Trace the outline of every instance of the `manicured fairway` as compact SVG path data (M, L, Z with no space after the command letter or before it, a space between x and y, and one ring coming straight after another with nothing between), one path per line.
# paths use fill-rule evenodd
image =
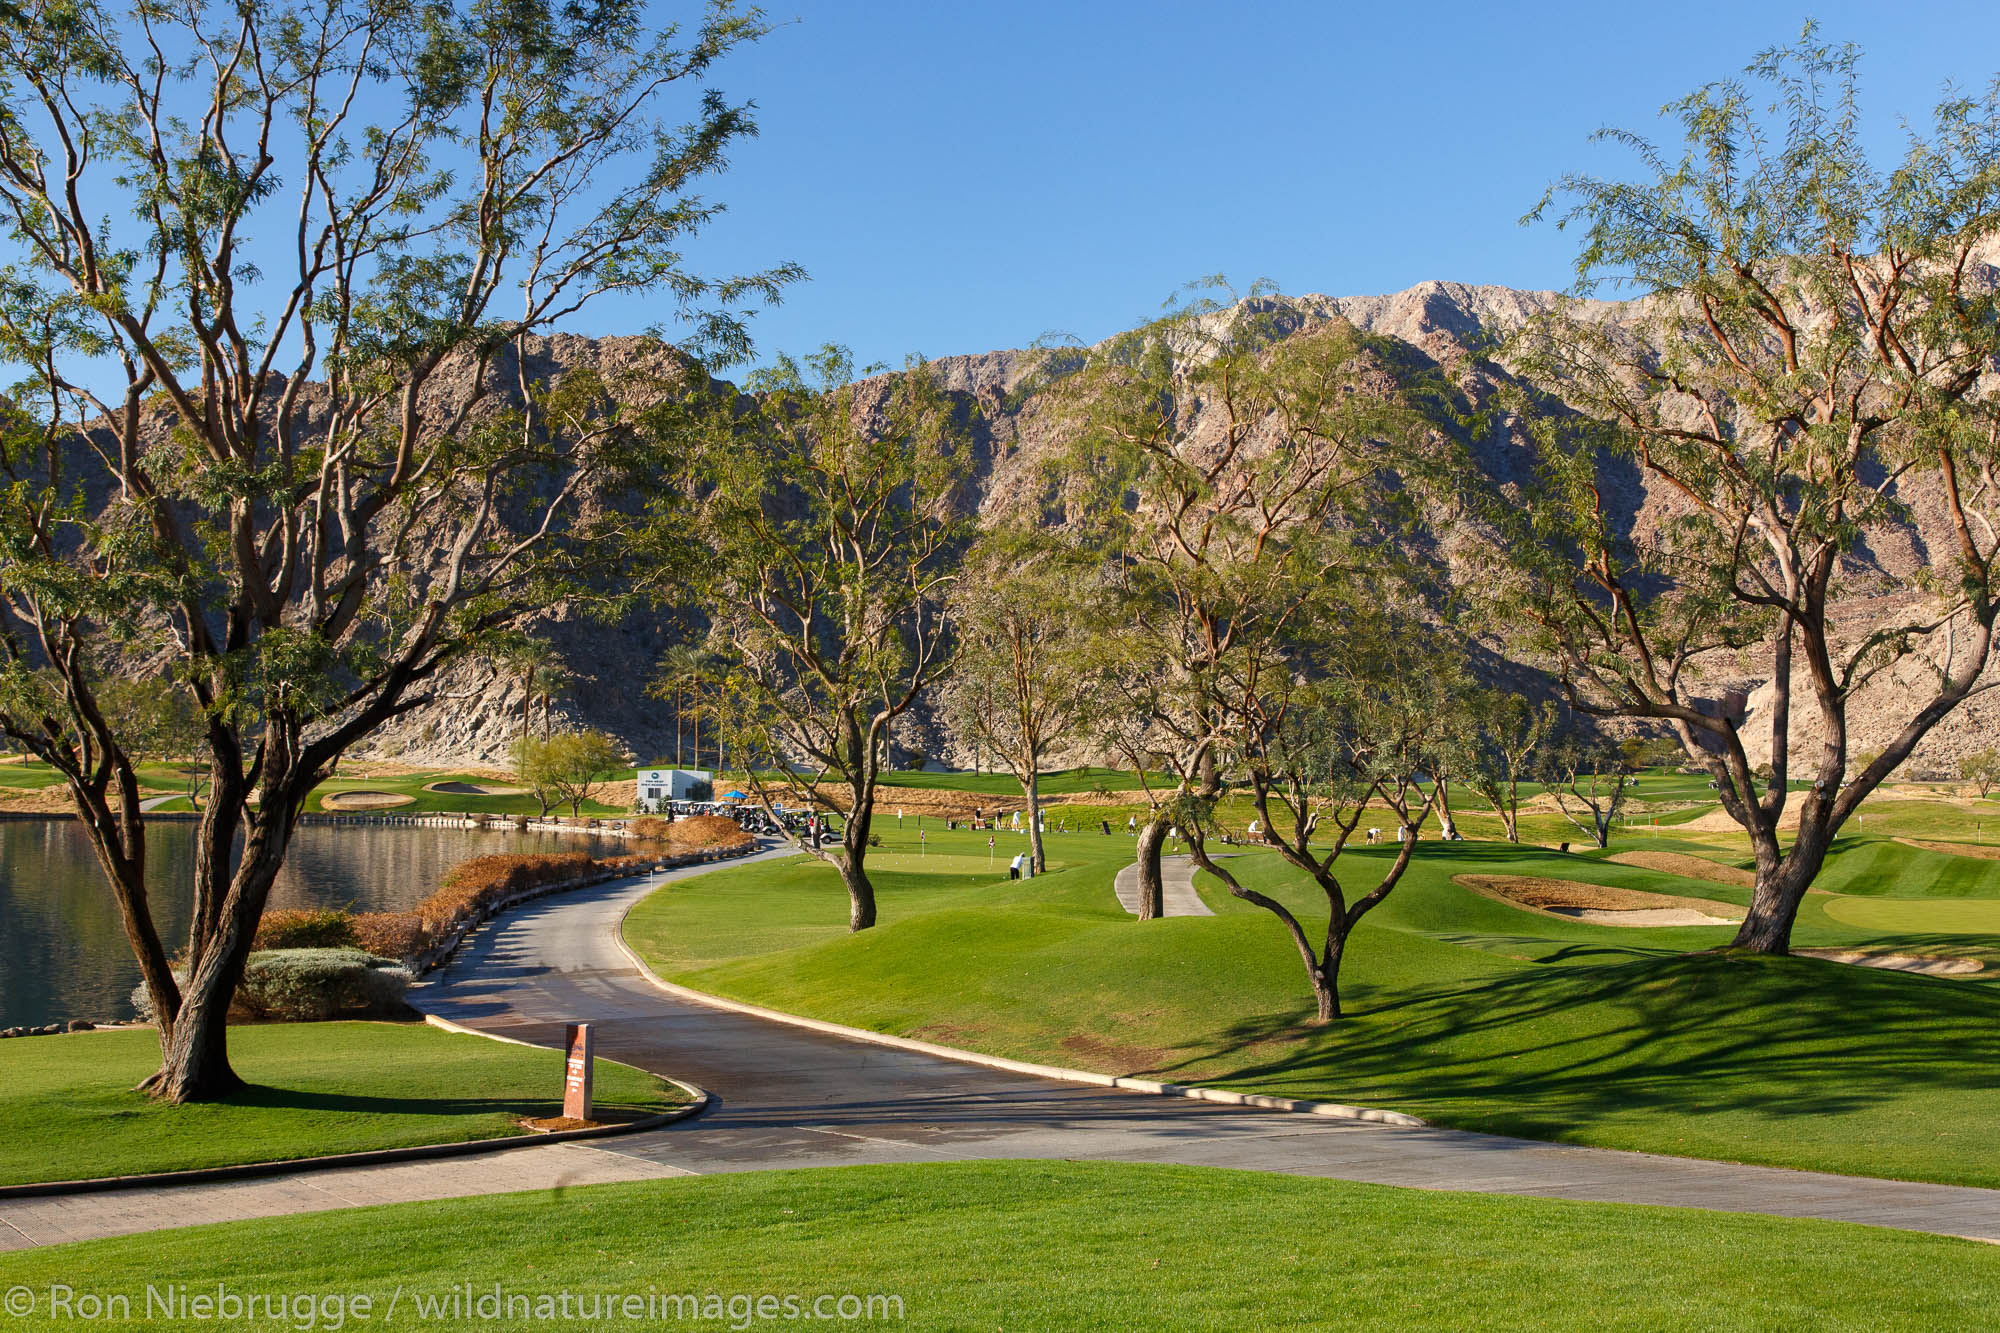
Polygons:
M150 1030L98 1032L0 1042L0 1184L144 1173L515 1135L519 1119L559 1114L562 1088L561 1054L447 1032L421 1024L327 1023L239 1027L231 1030L232 1064L252 1086L230 1102L165 1108L130 1090L158 1065L158 1040ZM666 1109L686 1099L679 1088L627 1066L597 1061L596 1102L609 1115Z
M1453 875L1476 872L1547 876L1743 904L1750 890L1577 856L1495 844L1424 844L1403 887L1363 925L1352 946L1344 988L1348 1017L1314 1029L1298 959L1271 916L1207 887L1216 916L1137 924L1116 906L1110 882L1131 841L1086 834L1052 838L1051 853L1072 868L1028 882L897 869L880 876L881 926L855 937L844 932L845 896L831 870L805 861L741 867L668 887L629 917L626 934L663 975L704 990L848 1024L1048 1063L1399 1108L1448 1125L1574 1142L1852 1173L2000 1185L2000 968L1961 982L1803 959L1721 954L1733 927L1641 929L1583 924L1520 910L1457 887ZM1815 898L1798 931L1799 946L1940 950L1934 923L1898 921L1895 910L1987 905L1980 899ZM1246 881L1289 902L1317 929L1317 897L1267 852L1247 853L1233 863ZM1882 903L1883 920L1849 924L1826 915L1825 904ZM1994 956L2000 937L1954 936L1953 951ZM1381 861L1359 855L1352 874Z
M2000 899L1958 899L1915 901L1896 899L1842 897L1820 905L1827 915L1840 922L1879 931L1989 935L2000 936Z
M1871 1228L1677 1210L1409 1190L1213 1169L1046 1162L992 1162L723 1175L339 1212L137 1236L0 1256L0 1285L26 1287L45 1308L52 1283L79 1293L128 1294L137 1317L147 1282L248 1297L341 1299L348 1329L392 1322L435 1329L751 1328L762 1295L782 1327L786 1297L844 1326L971 1329L1938 1329L1986 1327L2000 1292L2000 1246ZM672 1297L692 1297L691 1316L713 1298L717 1318L680 1317ZM333 1306L314 1305L318 1326L330 1328ZM139 1318L94 1327L156 1327ZM353 1297L370 1298L364 1323Z

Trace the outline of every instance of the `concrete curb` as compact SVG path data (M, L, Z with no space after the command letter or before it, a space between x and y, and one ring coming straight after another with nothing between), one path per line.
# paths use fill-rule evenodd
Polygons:
M1415 1128L1429 1128L1427 1121L1407 1114L1387 1110L1110 1075L1025 1062L886 1034L783 1012L694 990L660 978L624 939L624 924L632 908L620 916L613 942L649 984L671 996L702 1005L858 1041L1046 1079L1276 1111Z
M705 1090L671 1076L652 1074L681 1088L695 1099L689 1105L627 1123L582 1129L526 1133L507 1137L374 1150L315 1157L240 1164L191 1170L0 1186L0 1200L206 1184L294 1173L448 1158L620 1136L649 1131L698 1116L708 1109L713 1099ZM427 1014L425 1022L445 1030L543 1050L551 1049L465 1027Z

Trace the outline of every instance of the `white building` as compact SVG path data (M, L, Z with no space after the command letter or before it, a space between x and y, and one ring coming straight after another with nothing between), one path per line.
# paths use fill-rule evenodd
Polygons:
M696 799L695 793L705 787L712 797L713 775L709 770L651 769L637 771L637 803L643 811L657 811L665 801Z

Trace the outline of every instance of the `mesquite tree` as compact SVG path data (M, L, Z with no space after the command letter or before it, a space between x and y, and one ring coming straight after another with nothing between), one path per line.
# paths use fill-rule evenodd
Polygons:
M753 127L743 108L702 83L718 59L763 31L756 17L711 5L689 28L654 27L638 0L554 3L162 3L118 11L92 0L63 0L0 26L0 206L9 265L0 284L0 356L22 376L0 421L7 492L0 529L0 728L63 777L115 897L157 1016L163 1063L145 1087L169 1101L218 1098L240 1085L227 1056L225 1015L303 802L347 748L427 699L442 670L587 581L616 552L618 484L651 468L634 417L656 393L576 374L548 386L528 379L529 341L605 293L663 293L727 340L733 301L773 293L789 269L713 284L685 270L677 250L716 210L691 191ZM195 836L191 924L179 979L150 907L133 748L101 703L92 672L113 662L161 664L198 713L209 794Z
M1178 809L1217 794L1227 753L1221 707L1240 686L1238 658L1277 634L1343 561L1387 559L1385 552L1324 545L1315 536L1332 527L1376 531L1407 518L1407 492L1390 483L1384 446L1424 436L1385 345L1340 320L1308 323L1259 288L1240 304L1194 296L1154 321L1091 349L1049 354L1040 401L1069 445L1058 500L1100 562L1110 628L1102 635L1096 670L1107 726L1099 744L1120 750L1140 771L1153 810L1137 848L1142 921L1161 914L1160 839ZM1172 777L1172 790L1157 789L1143 776L1149 759Z
M1002 524L982 535L967 559L954 590L956 649L952 675L942 694L943 713L955 734L999 755L1022 786L1033 870L1045 872L1039 779L1053 756L1072 747L1086 722L1095 697L1089 661L1095 628L1103 613L1093 569L1077 559L1074 550L1039 533Z
M1543 766L1547 789L1564 817L1577 830L1589 836L1597 849L1608 848L1613 827L1630 794L1631 770L1622 751L1599 737L1570 736L1546 754Z
M1637 180L1565 176L1551 192L1583 230L1578 295L1610 286L1645 294L1622 312L1569 305L1526 326L1503 356L1511 369L1568 409L1525 411L1540 450L1536 485L1491 506L1500 548L1519 575L1517 610L1565 665L1579 710L1662 722L1715 780L1724 809L1750 836L1757 880L1736 946L1783 954L1800 903L1844 822L1941 720L1990 681L1999 539L1986 512L2000 494L2000 376L1994 239L2000 236L2000 87L1946 101L1892 169L1879 170L1863 150L1853 48L1821 46L1810 27L1796 45L1763 53L1749 69L1753 82L1719 82L1673 105L1687 144L1677 156L1623 133L1644 164ZM1865 764L1854 752L1848 712L1858 690L1898 670L1892 738ZM1770 663L1755 726L1768 742L1769 775L1758 779L1740 677L1751 651ZM1926 567L1898 575L1868 551L1912 525L1929 553ZM1667 505L1657 521L1625 519L1614 469L1637 473ZM1800 702L1817 714L1821 743L1794 762L1792 727ZM1780 820L1797 800L1797 835L1786 843Z
M1410 864L1423 825L1442 800L1443 783L1433 779L1458 748L1463 696L1472 688L1451 641L1401 616L1367 579L1316 597L1315 613L1247 659L1224 711L1267 841L1285 863L1307 876L1323 897L1328 920L1317 944L1301 916L1281 900L1243 884L1230 864L1210 857L1211 818L1189 820L1190 855L1232 894L1276 916L1301 958L1314 997L1317 1023L1340 1017L1339 974L1356 926L1394 891ZM1398 831L1392 859L1369 856L1342 863L1356 833L1386 812Z
M843 816L838 847L801 839L804 850L837 866L849 896L851 931L869 929L876 921L875 893L866 871L874 800L891 728L949 668L950 585L970 529L963 492L969 474L965 409L922 364L892 376L857 382L848 353L831 346L800 365L787 358L750 379L751 396L712 392L691 406L704 425L699 462L700 502L691 528L678 505L661 508L659 542L668 552L693 543L703 549L702 609L711 624L703 693L756 798L771 814L784 791L799 790L816 808Z
M1507 841L1519 842L1519 790L1521 782L1530 779L1555 727L1558 715L1553 701L1535 702L1504 689L1476 690L1467 701L1471 751L1464 768L1464 783L1492 806L1501 819Z

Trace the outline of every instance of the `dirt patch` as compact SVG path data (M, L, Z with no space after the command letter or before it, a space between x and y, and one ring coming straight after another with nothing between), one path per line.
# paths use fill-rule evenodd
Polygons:
M1926 851L1971 858L2000 860L2000 846L1922 840L1899 837L1894 840L1901 844Z
M327 793L321 797L322 807L329 810L342 811L354 811L387 809L415 803L415 798L407 794L376 791L356 790Z
M1082 1058L1084 1068L1095 1068L1099 1071L1112 1070L1123 1074L1160 1068L1172 1059L1172 1053L1165 1050L1120 1044L1091 1034L1076 1034L1063 1039L1061 1045L1064 1050Z
M1692 820L1670 826L1672 832L1742 832L1742 826L1723 809L1718 808ZM1779 819L1779 829L1795 831L1799 824L1802 802L1793 798L1787 804Z
M502 785L490 783L475 783L453 780L425 784L424 790L440 794L484 796L504 796L524 794L530 789L516 785Z
M1453 882L1483 896L1548 915L1595 924L1630 926L1710 925L1736 924L1742 919L1743 909L1730 904L1705 899L1667 895L1586 883L1537 877L1496 875L1454 875Z
M0 787L0 810L28 813L75 814L76 806L66 784L55 784L39 788L18 788Z
M1610 861L1689 878L1741 887L1749 887L1755 884L1755 875L1750 871L1717 863L1700 857L1681 853L1650 851L1616 853L1606 859Z
M1818 949L1794 949L1793 954L1853 965L1937 976L1969 975L1985 970L1984 961L1971 958L1893 953L1872 953L1858 950Z
M526 1119L517 1122L524 1128L538 1132L557 1132L601 1127L605 1122L594 1120L587 1120L564 1116Z

